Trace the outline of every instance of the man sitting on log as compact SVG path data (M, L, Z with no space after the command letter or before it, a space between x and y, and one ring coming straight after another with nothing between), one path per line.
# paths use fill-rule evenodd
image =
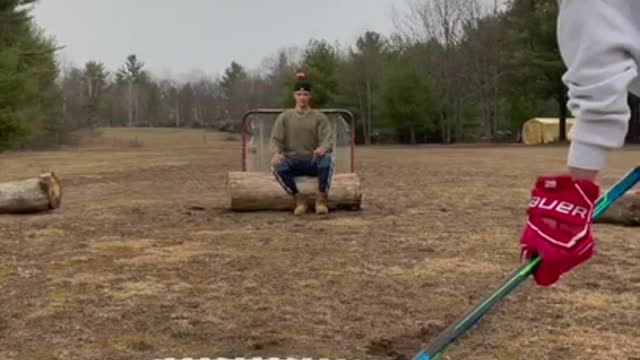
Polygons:
M331 125L326 115L310 107L311 94L311 84L302 73L298 73L294 89L295 108L286 110L278 116L271 133L271 145L274 155L272 159L273 173L276 179L285 190L294 198L295 204L294 215L301 215L307 212L307 196L298 190L295 180L296 176L310 176L318 178L318 188L316 196L315 209L317 214L328 214L328 196L333 170L331 135Z

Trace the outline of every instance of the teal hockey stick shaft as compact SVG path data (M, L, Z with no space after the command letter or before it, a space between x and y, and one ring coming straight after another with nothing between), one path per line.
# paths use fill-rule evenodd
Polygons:
M540 257L535 257L534 259L515 270L507 280L505 281L490 294L483 299L473 308L458 319L458 320L443 331L429 345L414 356L413 360L438 360L443 352L450 344L472 328L474 324L492 308L496 304L504 298L534 272L540 261ZM640 165L627 174L598 198L593 215L593 219L598 218L612 204L640 181Z

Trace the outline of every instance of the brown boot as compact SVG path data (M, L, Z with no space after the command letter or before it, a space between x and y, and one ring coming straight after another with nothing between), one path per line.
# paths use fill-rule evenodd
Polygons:
M300 193L296 193L294 196L296 206L295 207L294 211L294 215L299 216L305 214L307 211L307 197Z
M318 192L316 197L315 210L317 214L328 214L329 210L328 209L328 194L325 192Z

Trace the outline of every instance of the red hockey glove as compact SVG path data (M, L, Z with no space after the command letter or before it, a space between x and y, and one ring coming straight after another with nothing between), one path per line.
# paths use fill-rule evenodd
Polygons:
M521 257L523 261L536 254L542 258L533 276L539 286L549 286L554 284L562 274L567 272L589 259L594 253L594 246L592 234L592 217L595 203L600 191L598 185L591 181L585 180L574 180L568 175L560 176L543 176L538 178L532 191L528 211L528 221L521 238Z

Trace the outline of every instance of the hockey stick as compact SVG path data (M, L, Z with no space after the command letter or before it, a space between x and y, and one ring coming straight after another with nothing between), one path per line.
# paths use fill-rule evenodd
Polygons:
M540 261L540 257L536 257L528 263L515 270L509 278L504 282L492 293L486 297L472 309L466 313L446 329L425 348L419 352L414 356L413 360L438 360L445 349L450 344L466 332L485 314L496 304L533 273ZM614 202L640 181L640 166L638 166L628 173L607 191L599 197L596 203L593 215L593 219L597 218Z

